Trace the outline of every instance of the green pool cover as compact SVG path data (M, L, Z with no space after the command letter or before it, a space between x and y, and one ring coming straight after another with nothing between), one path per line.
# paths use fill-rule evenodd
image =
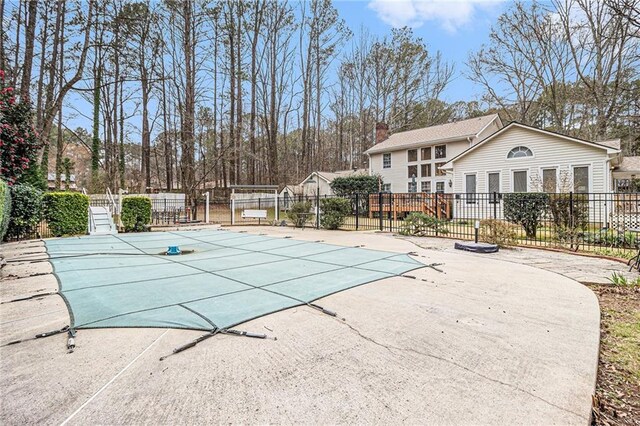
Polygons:
M71 328L140 327L161 327L208 330L225 329L257 317L309 302L339 291L406 272L424 266L407 255L372 250L220 230L165 232L53 239L46 241L47 250L71 317ZM192 253L176 256L160 255L171 245Z

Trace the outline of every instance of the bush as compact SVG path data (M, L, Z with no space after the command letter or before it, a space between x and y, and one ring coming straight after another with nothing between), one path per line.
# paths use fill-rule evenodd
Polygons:
M602 230L591 232L587 232L583 233L583 240L585 244L605 246L612 248L632 248L636 246L636 234L629 232L622 232L603 229Z
M446 226L446 221L438 219L435 217L419 212L414 212L407 215L400 227L399 232L401 235L414 236L420 236L431 235L437 232L441 234L447 234L448 230Z
M376 175L371 176L366 174L359 174L345 177L338 177L333 180L330 185L334 193L338 196L350 196L356 194L367 194L379 192L379 183L381 183L380 177Z
M579 235L586 231L588 223L589 209L588 196L584 194L572 194L573 200L570 194L556 194L550 196L549 203L549 208L554 228L556 240L560 242L574 242Z
M40 222L42 218L42 208L43 192L33 186L25 184L18 184L11 187L11 212L7 236L9 238L21 239L29 236Z
M513 193L509 194L505 194L503 198L504 208L504 217L509 221L523 227L528 238L535 238L537 230L542 219L543 214L546 212L549 200L548 194L544 193Z
M64 192L51 192L45 194L43 198L43 203L44 207L43 214L49 228L54 236L86 234L88 226L88 219L89 197L80 193Z
M334 230L339 228L344 222L346 216L350 215L352 211L351 200L344 198L327 198L325 199L321 199L320 204L322 213L320 219L321 226L326 229Z
M293 222L294 226L299 228L304 227L307 221L314 216L309 214L311 209L312 205L310 201L300 201L292 204L287 214L288 218Z
M11 199L9 187L5 181L0 180L0 242L4 239L7 229L10 218L11 206Z
M480 221L480 240L484 242L498 245L500 247L512 246L516 245L517 233L512 224L501 220L491 219Z
M122 202L122 206L121 219L126 232L138 232L145 231L151 222L152 210L152 205L151 201L148 197L140 196L133 196L129 197L125 197Z

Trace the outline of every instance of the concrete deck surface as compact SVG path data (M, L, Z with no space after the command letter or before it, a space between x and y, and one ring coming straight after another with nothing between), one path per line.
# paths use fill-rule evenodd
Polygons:
M494 256L420 247L409 241L386 234L306 230L270 227L246 227L244 231L311 240L399 252L414 252L424 264L441 263L442 273L428 267L408 273L417 279L396 277L357 287L322 299L317 303L339 313L340 320L306 307L294 308L253 320L236 328L276 335L277 341L218 335L162 362L158 358L203 333L194 331L155 329L123 329L79 330L74 353L67 353L63 334L0 348L0 424L134 424L279 423L579 424L588 424L596 374L599 334L599 310L596 297L588 288L563 275ZM70 322L63 300L56 295L0 305L0 344L59 328ZM1 272L0 301L56 290L57 284L48 263L9 263ZM44 247L41 241L0 245L5 258L41 257Z

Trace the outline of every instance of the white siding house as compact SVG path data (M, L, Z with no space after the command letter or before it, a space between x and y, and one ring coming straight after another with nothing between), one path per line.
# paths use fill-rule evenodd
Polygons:
M368 174L367 169L355 169L353 170L345 170L333 172L322 172L324 171L313 172L299 184L299 192L306 197L316 196L319 189L320 196L328 196L335 195L331 187L331 182L338 177L346 177L361 174Z
M366 152L369 157L369 173L381 175L383 183L383 191L399 193L414 192L432 192L449 193L453 192L452 183L444 170L439 169L449 161L503 127L498 114L484 116L410 131L396 133L387 137L385 125L378 125L376 129L376 144Z
M443 168L451 178L454 193L463 194L454 200L454 217L461 218L486 217L486 210L500 207L498 203L491 205L488 196L473 198L472 193L549 192L602 193L612 191L612 170L621 160L620 150L615 141L596 143L566 136L517 123L511 123L482 141L474 145L451 160ZM597 215L606 215L603 211Z

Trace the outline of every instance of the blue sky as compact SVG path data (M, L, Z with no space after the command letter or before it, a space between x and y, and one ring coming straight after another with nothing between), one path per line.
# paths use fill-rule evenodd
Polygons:
M441 50L444 59L455 64L455 77L444 95L446 101L471 100L481 96L480 89L462 75L469 52L478 50L482 44L487 42L491 26L508 5L509 1L489 0L336 0L334 4L341 16L356 36L361 27L366 27L371 34L382 36L390 33L393 27L411 26L415 34L423 39L432 51Z

